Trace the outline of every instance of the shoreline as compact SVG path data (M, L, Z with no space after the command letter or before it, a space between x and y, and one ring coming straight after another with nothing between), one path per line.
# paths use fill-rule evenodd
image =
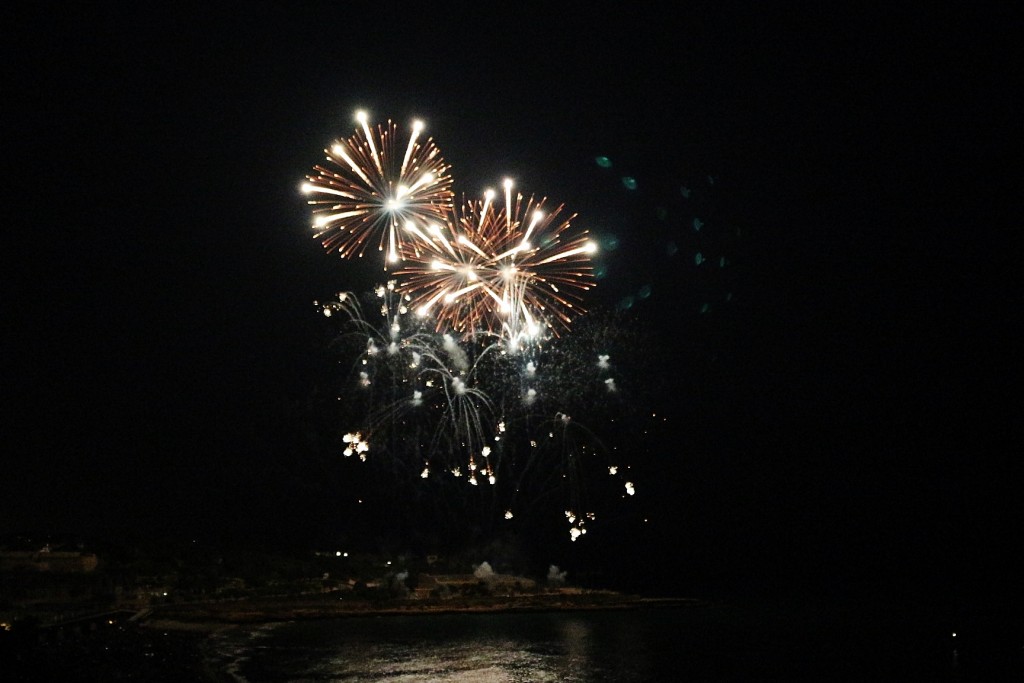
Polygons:
M486 597L431 599L409 599L378 601L326 594L285 598L246 599L223 603L198 603L155 607L137 621L141 627L210 633L240 625L330 618L526 612L587 610L611 610L676 607L710 607L709 601L692 598L649 598L605 592L589 593L565 593Z

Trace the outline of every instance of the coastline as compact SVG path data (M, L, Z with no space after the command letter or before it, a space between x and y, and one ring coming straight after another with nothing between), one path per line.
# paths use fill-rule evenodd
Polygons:
M707 601L691 598L650 598L604 591L477 597L457 597L441 599L410 599L370 600L332 593L290 597L251 598L228 602L167 605L152 608L139 620L142 627L197 631L212 631L236 625L307 619L401 615L543 611L594 610L709 606Z

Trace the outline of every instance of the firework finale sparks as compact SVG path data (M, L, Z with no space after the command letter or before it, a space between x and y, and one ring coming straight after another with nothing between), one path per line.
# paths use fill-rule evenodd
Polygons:
M582 414L613 426L629 399L621 395L611 354L608 331L591 324L587 342L575 338L573 322L585 314L582 296L595 285L590 258L598 249L585 230L573 230L575 215L514 191L512 180L504 180L501 196L492 190L457 207L451 202L452 179L433 141L416 142L423 126L416 123L400 164L395 153L395 125L389 122L375 136L360 113L361 131L327 151L331 166L317 166L302 190L312 197L314 231L326 249L347 258L361 255L374 239L392 276L366 297L346 292L318 306L325 316L341 317L343 346L353 363L342 381L344 455L366 462L379 453L420 482L443 480L488 490L485 508L505 522L529 517L522 508L531 500L559 495L558 511L569 524L569 538L575 542L598 515L585 507L584 492L594 493L593 475L612 480L621 500L637 492L615 443L600 438L575 416ZM368 319L363 310L380 311L377 323Z

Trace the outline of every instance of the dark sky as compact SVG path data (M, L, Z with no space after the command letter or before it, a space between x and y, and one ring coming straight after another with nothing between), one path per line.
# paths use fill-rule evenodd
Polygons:
M475 10L337 3L229 3L189 10L120 5L84 9L4 8L4 404L0 531L37 530L313 535L329 524L306 505L325 475L304 457L303 407L322 386L323 330L312 300L363 284L364 271L326 255L309 234L307 209L296 187L331 139L353 132L352 111L365 107L376 120L422 117L454 171L457 192L472 195L511 172L527 191L566 202L597 234L618 239L621 248L605 253L595 304L611 305L633 295L637 314L658 332L670 386L662 405L674 419L648 490L656 529L643 539L645 558L687 568L695 582L713 576L903 584L971 590L980 583L1007 582L1022 568L1011 560L1022 539L1019 388L1009 377L1017 359L1019 227L1008 222L1021 194L1019 115L1010 98L1023 63L999 10L945 4L922 13L907 6L785 4L756 11L719 3L686 5L672 16L626 4L535 10L498 2ZM706 276L692 266L697 251L729 257L729 272Z

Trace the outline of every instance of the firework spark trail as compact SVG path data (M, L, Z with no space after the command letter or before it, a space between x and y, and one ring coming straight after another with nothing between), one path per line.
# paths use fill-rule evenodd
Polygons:
M492 400L480 383L478 370L481 362L494 346L485 346L471 363L465 350L458 346L451 337L442 337L441 347L444 355L436 350L424 348L421 354L426 363L420 377L434 379L428 386L440 388L439 397L444 396L432 444L431 452L442 468L452 471L466 467L470 483L477 484L476 472L481 469L480 459L488 456L490 434L487 425L494 422ZM482 471L489 476L494 476L490 464L484 461ZM456 367L450 368L449 363Z
M362 416L349 411L346 453L363 459L386 457L429 480L441 475L467 484L494 484L493 507L504 515L529 510L531 501L565 491L564 509L573 512L570 527L573 540L585 532L584 523L594 515L583 508L588 468L614 476L618 473L602 440L563 410L585 410L588 400L598 400L615 414L617 401L599 389L611 368L608 354L593 353L589 343L537 347L513 355L496 335L461 341L449 335L423 332L404 295L398 295L393 282L376 288L370 306L360 306L358 298L346 293L322 306L324 312L345 319L350 329L346 334L357 357L345 394L367 410ZM361 317L363 309L380 306L377 326ZM590 372L590 391L579 382ZM575 358L582 352L591 358ZM588 392L593 399L580 399Z
M427 224L444 218L452 203L452 179L438 149L431 139L418 140L424 124L416 121L403 154L397 150L397 126L390 121L373 132L368 125L365 113L359 112L356 116L362 128L346 140L338 140L326 151L326 164L313 167L317 174L308 176L301 190L312 198L308 202L313 208L315 234L327 251L336 251L344 258L362 255L375 238L379 250L386 251L384 268L397 262L408 237L402 227L410 222Z
M564 205L545 213L544 200L526 199L519 193L513 203L510 180L505 180L505 207L493 207L494 191L487 191L482 201L468 201L459 212L453 208L446 233L439 226L432 226L427 235L411 224L406 230L419 238L403 250L406 266L399 270L402 291L412 296L410 305L422 316L434 315L436 330L450 329L467 336L482 331L501 334L513 349L549 330L556 335L566 330L574 317L585 312L580 305L582 295L594 285L589 256L596 251L596 244L588 238L587 232L569 233L575 214L561 219Z
M612 425L623 415L619 401L601 391L604 376L610 371L609 354L594 354L590 361L578 356L582 349L565 346L563 339L528 351L529 361L519 356L505 356L514 367L496 368L492 375L508 378L504 386L493 388L502 397L503 431L508 433L512 449L495 460L499 465L498 478L513 478L516 483L505 502L506 510L522 510L528 499L535 500L562 492L572 541L586 533L586 523L596 518L595 513L586 509L585 505L594 489L608 487L605 483L595 487L594 474L600 472L617 481L622 480L613 452L616 447L607 445L599 435L564 410L606 413L602 421ZM620 436L613 430L610 436Z
M436 454L433 459L441 469L467 471L473 483L477 469L491 479L493 471L487 462L480 464L480 457L486 458L490 436L488 425L494 421L490 398L480 386L478 367L498 345L477 345L472 358L451 336L424 333L418 329L419 320L412 316L391 282L376 289L375 296L381 301L380 312L383 323L378 327L365 319L357 297L345 292L321 307L327 317L342 315L351 328L338 339L349 339L358 352L346 393L363 392L368 413L358 420L360 443L371 444L382 438L394 438L400 431L394 425L425 422L414 418L414 412L433 413L433 434L427 451ZM363 455L370 449L364 445Z
M336 346L346 345L353 348L354 364L350 374L357 379L341 388L344 395L337 400L357 395L362 399L348 403L365 406L362 417L352 420L359 424L345 434L344 456L358 454L361 460L366 460L376 436L384 427L401 418L407 408L408 399L394 398L401 379L392 373L378 372L381 357L393 362L400 349L412 338L401 338L402 329L398 322L400 299L393 293L393 284L376 288L375 295L382 302L380 312L385 324L377 327L364 318L360 299L350 293L341 293L333 300L318 305L325 317L343 317L349 327L335 341Z

